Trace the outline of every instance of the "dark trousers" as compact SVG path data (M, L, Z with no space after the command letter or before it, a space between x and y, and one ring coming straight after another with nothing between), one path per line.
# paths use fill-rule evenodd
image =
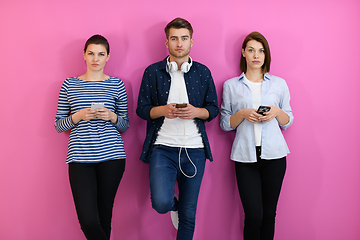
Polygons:
M79 222L82 230L88 240L110 240L112 210L115 196L125 168L125 159L118 159L97 163L69 163L69 176L71 188Z
M275 219L277 204L286 168L286 157L273 160L265 160L260 158L261 154L259 146L257 149L257 163L245 163L235 162L237 182L240 196L244 210L245 215L244 234L244 240L273 240L274 236Z

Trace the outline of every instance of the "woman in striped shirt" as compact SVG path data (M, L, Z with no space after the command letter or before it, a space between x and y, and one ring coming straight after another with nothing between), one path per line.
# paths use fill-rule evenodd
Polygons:
M126 90L123 83L120 79L106 75L103 71L106 63L110 57L108 41L102 35L95 35L87 40L84 50L84 57L87 67L86 73L78 77L67 78L62 85L59 96L57 112L55 120L55 127L58 132L71 131L68 146L67 162L69 167L69 178L79 222L82 230L88 240L110 240L112 210L115 196L125 168L125 154L122 137L119 132L125 132L129 126Z

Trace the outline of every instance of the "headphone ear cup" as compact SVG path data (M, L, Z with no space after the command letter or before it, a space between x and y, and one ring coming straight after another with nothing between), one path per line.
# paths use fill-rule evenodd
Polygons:
M185 73L187 73L190 69L191 65L187 62L184 62L181 66L181 71Z
M168 67L170 72L176 72L178 69L177 63L175 62L169 62Z

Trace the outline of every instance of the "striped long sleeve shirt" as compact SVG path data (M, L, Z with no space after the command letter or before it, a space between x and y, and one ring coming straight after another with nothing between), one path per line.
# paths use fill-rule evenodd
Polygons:
M124 132L128 129L129 125L127 101L127 96L124 84L119 78L111 77L103 81L84 81L74 77L65 80L60 90L58 104L57 113L55 119L55 127L58 132L62 132L71 130L68 146L68 151L66 163L76 162L81 163L95 163L122 158L126 158L123 142L120 132ZM100 119L93 119L89 121L81 121L75 125L72 121L72 115L82 109L91 107L91 102L100 103L104 103L104 107L117 114L118 120L116 125L109 121L105 121Z

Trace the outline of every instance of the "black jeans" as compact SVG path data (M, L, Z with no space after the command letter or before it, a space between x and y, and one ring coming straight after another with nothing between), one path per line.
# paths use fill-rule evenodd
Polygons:
M260 147L257 147L257 163L245 163L235 162L237 182L240 196L244 210L245 215L244 234L244 240L272 240L274 236L275 219L277 204L281 189L282 184L286 169L286 157L273 160L265 160L260 158L261 154Z
M110 240L112 210L115 196L125 168L125 159L118 159L97 163L69 163L69 176L71 188L79 222L82 230L88 240Z

